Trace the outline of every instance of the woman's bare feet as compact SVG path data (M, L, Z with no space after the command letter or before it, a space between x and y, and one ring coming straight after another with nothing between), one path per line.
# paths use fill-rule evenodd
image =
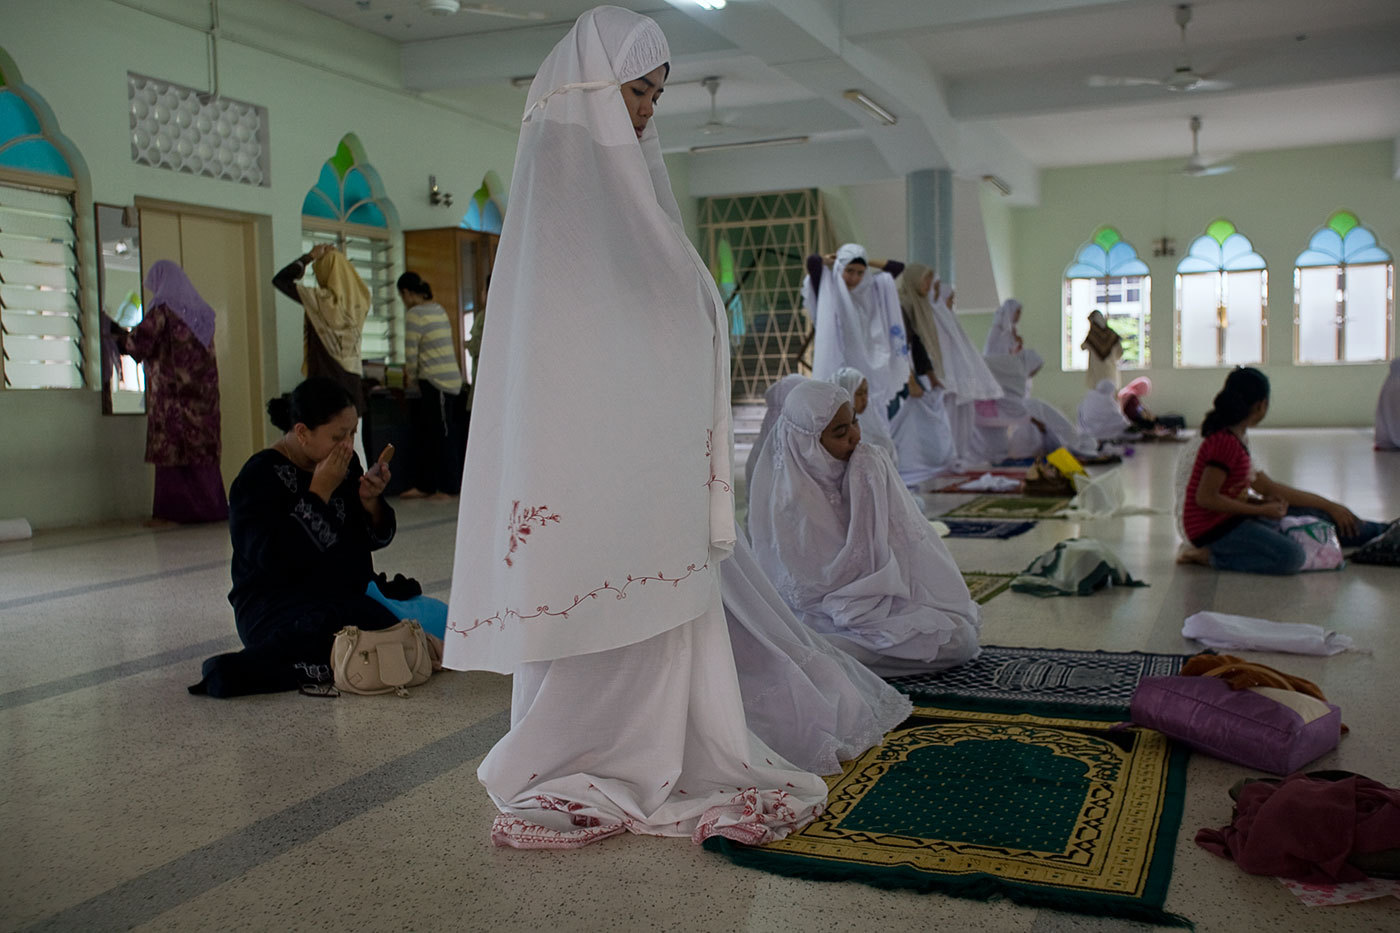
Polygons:
M1177 564L1196 564L1206 566L1210 566L1210 553L1208 548L1196 547L1188 543L1180 546L1176 559Z
M410 488L398 494L400 499L424 499L429 498L430 494L414 488Z
M457 497L451 494L444 492L437 492L427 497L429 502L449 502L455 500Z

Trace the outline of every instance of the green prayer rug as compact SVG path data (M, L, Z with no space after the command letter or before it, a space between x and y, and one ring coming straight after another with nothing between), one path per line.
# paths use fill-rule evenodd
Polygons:
M995 573L975 571L962 571L962 575L972 597L979 605L987 603L993 598L1008 589L1011 583L1016 577L1017 573Z
M1068 507L1069 499L1062 497L1038 497L995 495L981 495L939 516L945 518L1024 519L1045 519L1062 517L1058 513Z
M976 899L1004 897L1024 905L1187 927L1191 922L1163 910L1183 806L1187 752L1156 731L1135 727L1115 728L1119 717L1036 713L1032 704L1015 713L939 706L921 706L883 741L830 778L827 810L807 827L780 841L752 848L713 836L703 844L744 866L814 880L859 881L879 887L903 887Z

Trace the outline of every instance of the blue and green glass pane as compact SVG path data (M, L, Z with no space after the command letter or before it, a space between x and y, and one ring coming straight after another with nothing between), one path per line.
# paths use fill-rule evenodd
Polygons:
M1065 278L1092 278L1149 275L1148 267L1138 256L1134 247L1122 238L1113 227L1101 227L1090 241L1080 248L1075 260L1065 272Z
M388 227L387 219L382 209L376 202L369 179L357 163L356 156L344 138L334 154L322 167L316 184L308 192L302 204L302 215L343 222L350 222L368 226Z
M742 338L747 331L742 298L738 293L738 285L735 272L733 249L727 238L721 238L718 245L719 274L718 279L720 290L729 318L729 331L732 338Z
M1188 250L1188 255L1178 264L1177 272L1181 274L1216 272L1256 271L1267 268L1266 261L1254 250L1250 240L1236 231L1235 226L1227 220L1219 219L1207 226L1205 234L1193 240Z
M32 108L16 91L4 85L0 90L0 165L29 172L53 175L69 178L74 177L67 161L53 144L44 138L40 122Z
M1338 211L1332 215L1327 224L1316 232L1309 242L1309 246L1300 254L1295 262L1296 267L1339 266L1353 264L1387 263L1392 261L1392 254L1378 243L1373 232L1360 224L1359 219L1350 211Z

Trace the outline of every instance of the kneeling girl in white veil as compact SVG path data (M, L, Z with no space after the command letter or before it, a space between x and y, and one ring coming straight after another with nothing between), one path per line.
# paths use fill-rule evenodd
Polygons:
M861 442L850 399L843 389L830 383L811 381L794 388L756 466L749 527L758 562L801 621L884 677L940 669L965 662L978 654L979 612L952 557L925 518L884 452Z
M897 466L899 461L894 441L891 435L890 424L885 412L878 406L871 406L869 382L857 368L845 366L837 370L829 380L847 391L853 403L853 412L859 421L862 441L883 448Z
M626 831L703 839L716 834L752 844L780 838L809 821L825 802L825 783L783 760L748 730L720 593L719 565L734 544L727 321L712 278L685 235L651 117L669 70L669 48L655 21L619 7L601 7L582 15L539 68L528 96L491 294L464 481L444 659L449 668L514 673L510 730L484 759L477 774L498 809L492 841L517 847L568 848ZM559 393L540 373L565 360L576 363L569 392Z

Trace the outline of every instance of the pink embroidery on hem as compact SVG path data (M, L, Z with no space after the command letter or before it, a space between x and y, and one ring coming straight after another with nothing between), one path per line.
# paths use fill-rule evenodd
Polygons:
M707 488L711 488L717 483L722 486L725 492L732 492L732 488L729 483L719 479L713 469L713 460L711 460L710 477L708 481L704 484ZM713 444L713 430L706 430L706 459L712 458Z
M627 589L634 583L644 586L649 582L669 583L673 588L694 574L708 569L708 562L700 565L688 564L684 574L676 577L668 577L660 571L653 575L635 577L629 574L621 588L605 580L602 585L582 595L575 595L571 604L563 610L552 610L549 605L537 606L533 613L524 614L520 610L508 607L489 617L476 619L467 627L461 628L449 620L446 630L464 636L483 626L491 627L498 623L504 628L505 621L512 617L520 621L531 621L545 616L565 618L583 602L596 598L604 592L611 591L616 594L615 599L625 599Z
M503 559L508 566L514 566L512 556L519 547L525 543L532 530L532 524L544 527L549 523L560 523L562 517L556 513L550 513L547 505L529 507L521 511L520 500L513 500L512 512L507 529L509 533L509 549Z

